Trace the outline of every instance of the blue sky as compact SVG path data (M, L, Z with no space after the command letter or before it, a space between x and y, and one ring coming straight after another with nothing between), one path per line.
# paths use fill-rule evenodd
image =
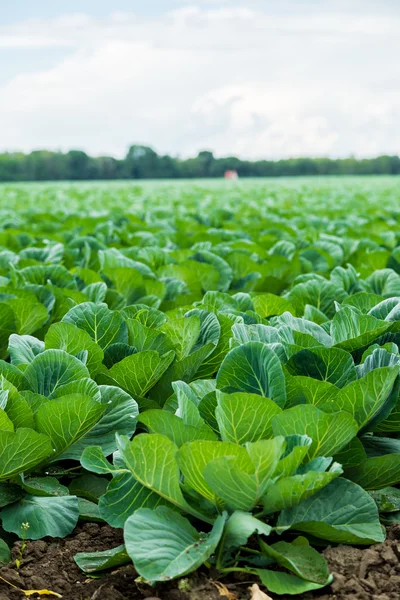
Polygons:
M113 0L68 0L17 0L0 3L0 150L62 149L81 148L93 154L123 155L131 142L146 143L160 151L187 156L209 147L218 155L235 154L248 158L303 155L368 156L383 153L400 153L400 35L400 6L397 0L265 0Z

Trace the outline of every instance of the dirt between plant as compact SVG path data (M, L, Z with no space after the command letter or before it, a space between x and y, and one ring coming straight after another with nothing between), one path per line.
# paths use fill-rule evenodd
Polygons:
M137 574L132 565L125 566L96 579L85 576L75 564L73 557L78 551L100 551L122 544L122 531L94 523L87 523L78 527L73 535L63 540L46 539L27 543L19 571L14 562L18 556L21 542L14 544L11 564L0 569L0 576L19 588L27 590L47 589L61 594L64 600L223 600L251 600L250 586L253 582L247 577L222 579L224 587L207 577L205 573L200 572L181 581L175 581L152 588L136 582ZM364 549L347 546L329 547L323 552L336 579L331 586L320 591L297 596L277 596L264 590L270 600L350 600L400 600L400 523L389 527L387 539L384 543ZM0 581L0 600L19 600L26 597L22 592ZM41 596L50 598L55 596Z

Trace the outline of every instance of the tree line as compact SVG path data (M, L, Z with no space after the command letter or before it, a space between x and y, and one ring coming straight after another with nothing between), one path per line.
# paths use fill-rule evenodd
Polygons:
M34 151L28 154L18 152L14 153L5 152L0 154L0 181L6 182L63 180L92 180L186 178L212 178L223 177L226 171L233 170L241 177L268 177L291 176L400 174L400 157L383 155L375 158L358 159L353 157L333 159L329 158L294 158L278 160L262 160L250 161L233 157L216 158L211 151L202 151L196 157L184 159L165 155L160 155L150 147L139 145L132 145L124 159L118 159L108 156L93 157L80 150L72 150L65 153L41 150Z

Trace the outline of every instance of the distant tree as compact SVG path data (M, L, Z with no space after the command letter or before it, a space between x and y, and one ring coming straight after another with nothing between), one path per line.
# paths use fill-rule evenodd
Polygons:
M150 147L139 145L132 145L129 149L125 159L127 177L137 179L158 177L158 166L159 158L156 152Z
M67 179L76 180L81 180L90 179L90 158L85 152L78 150L72 150L67 153L66 158L66 171Z
M197 159L200 169L202 173L201 177L210 177L212 169L213 164L215 161L213 153L207 150L199 152Z
M98 176L101 179L107 179L111 180L113 179L117 179L119 174L118 171L118 161L112 157L105 156L103 157L99 157L96 162L97 162Z
M138 179L153 178L190 178L221 177L229 170L237 171L240 177L268 177L312 175L341 175L400 174L400 156L381 155L375 158L359 159L352 157L340 159L318 158L293 158L275 161L267 160L250 161L232 157L215 158L212 152L208 150L201 151L195 158L181 159L167 155L159 155L150 147L142 145L132 145L124 159L120 160L108 156L92 157L80 150L72 150L66 153L37 150L28 154L20 153L0 153L0 181L20 181L121 179L128 178Z

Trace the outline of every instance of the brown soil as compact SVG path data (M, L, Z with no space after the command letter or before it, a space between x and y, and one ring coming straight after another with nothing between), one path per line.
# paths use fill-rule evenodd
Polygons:
M331 587L332 594L322 594L318 600L400 600L400 523L391 526L387 531L387 538L384 543L363 549L346 546L339 546L326 549L324 553L329 565L330 571L334 574L335 580Z
M27 543L20 569L16 570L15 561L20 549L20 541L13 547L13 560L11 564L0 569L0 576L21 589L47 589L62 594L63 600L155 600L222 600L227 597L231 600L248 600L251 596L249 579L224 580L225 590L230 596L222 596L216 584L202 572L184 580L153 588L136 582L137 576L133 566L125 566L97 579L89 578L80 571L72 558L78 551L98 551L117 546L122 542L121 532L104 525L88 523L78 527L74 535L62 540L49 539ZM330 547L325 550L324 554L335 577L335 581L330 588L301 596L305 600L400 600L400 524L394 524L388 530L388 536L385 543L365 549L346 546ZM0 581L0 600L19 600L25 597L23 593ZM297 600L292 596L278 597L265 591L272 599Z
M93 523L87 523L78 527L73 535L61 540L49 538L27 543L19 570L16 569L15 560L19 556L21 541L14 545L11 564L0 569L0 576L19 588L26 590L35 589L47 589L61 594L64 600L141 600L145 598L152 600L223 600L215 586L201 573L189 581L185 580L180 584L177 580L159 589L136 583L138 575L132 565L124 566L100 578L90 578L81 572L72 557L78 552L87 552L100 551L115 547L123 543L121 530L112 529L110 526ZM0 579L0 600L19 600L25 597L23 593L5 584ZM183 586L191 590L187 592L178 588ZM246 589L246 585L240 587Z

